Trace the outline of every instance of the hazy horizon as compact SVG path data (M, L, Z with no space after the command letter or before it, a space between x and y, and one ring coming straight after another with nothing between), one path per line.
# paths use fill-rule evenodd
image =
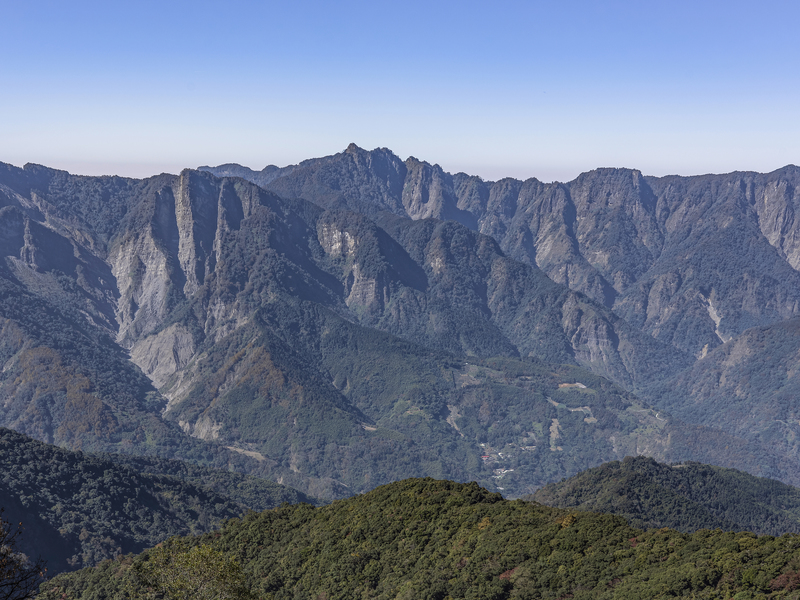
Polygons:
M319 156L309 156L293 163L283 164L249 165L227 161L216 164L210 164L175 166L171 168L159 168L158 165L119 163L119 171L109 171L108 167L114 163L98 163L74 162L71 169L69 165L61 166L52 164L36 163L47 167L66 171L73 175L88 176L118 176L137 179L144 179L165 173L175 175L186 169L197 169L201 167L214 167L226 164L239 164L254 171L259 171L268 166L284 167L298 164L304 160L323 157ZM640 170L644 176L660 177L672 175L684 176L721 175L732 171L685 173L649 173L633 165L600 165L563 177L543 177L536 174L521 175L507 174L502 169L498 170L501 175L493 177L484 173L492 171L478 166L473 169L466 168L450 169L436 160L415 156L418 159L433 164L439 164L445 172L453 174L460 172L478 176L487 181L497 181L509 177L523 181L532 178L546 183L559 182L566 183L589 171L604 168L626 168ZM788 163L768 170L738 169L736 171L769 173L794 164ZM345 147L324 156L341 153ZM403 160L415 155L398 156ZM13 165L22 168L25 163ZM35 161L25 161L30 164Z
M388 147L401 157L413 155L453 172L464 171L494 180L507 176L565 181L600 166L634 167L649 175L719 173L741 170L768 172L800 160L800 79L800 56L793 38L800 5L786 1L762 2L757 10L747 2L677 2L661 5L628 2L501 3L490 6L477 2L405 3L401 6L361 2L321 3L190 2L118 4L81 0L67 4L36 1L4 4L5 33L0 45L7 59L2 69L6 92L0 99L3 121L0 130L0 160L14 164L33 162L84 174L115 174L140 177L197 166L235 162L257 170L271 163L281 166L342 151L351 141L365 148Z

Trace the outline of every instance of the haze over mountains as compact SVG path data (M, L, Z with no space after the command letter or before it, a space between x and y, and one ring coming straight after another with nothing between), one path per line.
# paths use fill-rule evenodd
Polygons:
M647 454L662 460L699 460L799 483L796 399L800 284L799 168L790 166L770 174L738 173L717 176L651 178L631 170L599 169L566 184L508 180L488 182L410 158L404 162L384 148L369 152L352 145L338 155L256 172L233 164L137 180L114 177L81 177L35 165L0 165L0 363L0 424L52 443L74 448L183 459L268 477L316 495L341 498L410 475L475 480L513 496L625 454Z

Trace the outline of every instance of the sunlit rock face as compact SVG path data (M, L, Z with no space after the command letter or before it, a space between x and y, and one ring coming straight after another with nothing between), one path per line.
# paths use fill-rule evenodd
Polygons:
M325 207L344 206L370 216L386 211L420 220L431 218L453 220L494 238L509 257L539 267L548 277L603 304L644 332L695 357L754 326L770 324L796 315L800 309L800 227L795 217L800 201L800 170L793 165L769 174L739 173L693 177L648 177L636 170L604 168L584 173L571 182L546 184L534 179L523 181L507 178L492 183L463 173L452 175L435 166L412 157L403 162L386 149L367 151L352 145L343 153L310 161L278 173L273 168L265 185L285 197L301 197ZM715 318L708 311L709 297L714 307Z

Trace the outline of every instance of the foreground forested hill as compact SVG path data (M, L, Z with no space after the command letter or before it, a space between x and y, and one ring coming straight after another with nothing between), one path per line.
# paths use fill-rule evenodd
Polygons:
M661 464L652 459L639 456L611 462L582 472L566 480L549 484L529 497L546 505L615 514L625 517L631 525L643 528L669 527L683 531L719 528L730 531L751 531L761 534L779 535L790 532L800 532L800 489L769 479L756 477L736 470L690 462L672 465Z
M244 568L248 584L257 597L274 599L307 598L343 599L362 598L441 599L569 598L584 599L692 597L707 598L795 597L800 581L800 536L758 537L754 534L703 530L690 535L666 528L644 532L631 527L620 517L553 508L522 501L508 501L475 485L423 479L407 480L378 488L367 494L318 508L307 505L287 506L227 522L219 532L188 539L190 544L206 543L236 558ZM43 585L43 599L68 597L92 600L121 598L131 562L145 560L147 555L106 562L96 568L63 575Z
M13 523L22 522L25 528L20 550L33 557L41 555L47 561L50 574L93 564L121 553L138 552L173 535L205 532L217 527L223 519L240 516L250 509L261 510L289 502L311 501L308 497L293 489L255 478L169 461L108 456L94 456L62 449L42 443L8 429L0 428L0 507L5 507L4 518Z

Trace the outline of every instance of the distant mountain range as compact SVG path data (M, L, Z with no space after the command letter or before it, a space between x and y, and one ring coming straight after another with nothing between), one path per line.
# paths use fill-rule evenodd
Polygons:
M242 177L287 198L301 198L326 208L344 208L373 217L385 211L415 219L453 220L495 239L507 257L539 267L551 279L583 293L610 308L641 330L697 358L751 327L768 325L797 315L800 310L800 215L800 168L791 165L769 174L737 173L691 177L648 177L630 169L599 169L582 175L568 183L545 184L535 179L489 182L461 173L452 175L412 157L403 162L386 148L368 152L351 144L345 152L281 169L269 167L258 173L237 165L199 168L217 175Z
M77 176L36 165L0 167L0 424L40 440L75 449L182 460L269 478L323 498L345 497L410 475L473 481L515 497L603 462L643 453L663 461L700 460L800 484L796 398L800 283L798 167L787 167L770 174L738 173L720 176L651 178L631 170L600 169L566 184L508 180L489 182L410 158L404 162L385 149L366 151L352 145L341 154L257 172L232 164L143 179Z

